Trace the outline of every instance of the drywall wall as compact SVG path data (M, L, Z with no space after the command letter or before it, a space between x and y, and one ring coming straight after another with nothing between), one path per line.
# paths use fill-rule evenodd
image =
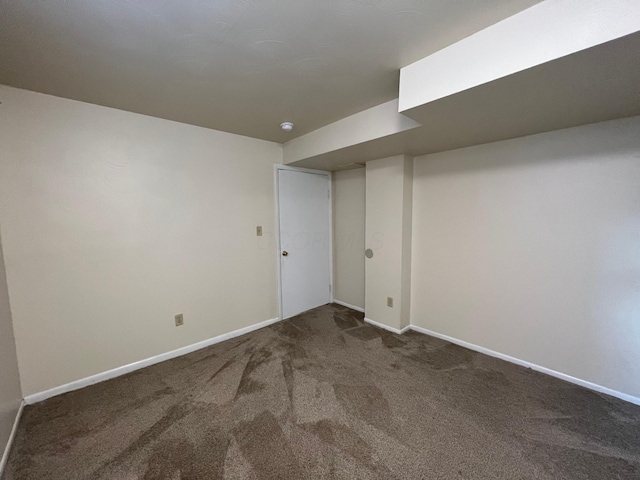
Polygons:
M366 221L365 246L373 251L373 257L365 259L365 315L367 319L397 331L408 325L410 294L407 290L410 278L407 271L410 262L411 240L404 235L411 233L411 176L413 158L401 155L372 161L366 163ZM389 306L386 301L389 296L393 299L393 305Z
M400 325L402 329L410 325L411 274L412 248L412 210L413 188L413 157L404 156L403 162L404 166L402 198L402 242L401 246L402 250L401 261L401 304Z
M281 146L273 143L15 89L0 86L0 212L6 267L23 391L25 396L260 322L277 316L274 229L274 189L273 164L281 162ZM174 327L176 313L184 313L185 326ZM264 227L264 236L256 237L257 225Z
M333 172L332 188L333 194L334 250L334 299L364 309L365 303L365 259L364 255L365 215L365 167L350 170Z
M2 246L0 241L0 458L5 450L22 400L22 396L12 322L9 298L5 273L5 266L2 251Z
M296 164L293 166L305 166L307 162L298 162L320 155L410 130L420 126L420 124L406 116L398 113L398 99L394 99L344 118L285 143L283 147L283 161L287 164ZM330 168L336 168L340 164L333 164Z
M411 324L640 398L640 117L635 117L415 158L414 168Z

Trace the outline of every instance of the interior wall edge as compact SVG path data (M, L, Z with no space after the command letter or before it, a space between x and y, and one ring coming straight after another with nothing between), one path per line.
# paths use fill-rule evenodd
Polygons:
M364 322L382 329L401 335L403 334L411 328L411 326L406 326L402 328L396 328L373 320L369 318L365 317Z
M26 401L22 400L18 409L9 438L6 445L1 459L0 460L0 478L2 477L14 441Z
M351 309L359 312L364 313L365 309L362 307L354 305L348 303L334 298L333 303L344 306Z
M443 340L477 352L485 354L542 373L597 392L612 396L636 405L640 405L640 398L585 380L560 372L514 357L477 345L415 325L410 325L411 330Z
M147 367L159 363L191 353L221 342L232 339L269 326L280 321L280 316L272 319L267 320L245 327L199 342L126 365L74 381L37 393L25 396L24 401L28 406L59 395L73 391L127 374Z
M15 328L7 276L2 234L0 232L0 449L7 453L10 448L16 428L16 415L19 416L23 397L23 391L15 335ZM7 457L3 455L0 464L0 476Z

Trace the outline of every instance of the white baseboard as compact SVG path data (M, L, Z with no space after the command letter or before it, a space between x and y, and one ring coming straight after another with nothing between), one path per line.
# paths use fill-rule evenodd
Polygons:
M332 302L338 304L356 311L364 313L365 311L363 308L352 305L345 302L340 301L335 299L333 299Z
M411 324L411 329L417 332L438 338L463 347L512 363L543 373L592 390L612 396L640 406L640 398L627 394L584 380L559 372L504 354L461 340L420 327Z
M378 327L392 332L398 334L402 334L404 333L412 327L408 326L407 326L401 329L399 329L377 322L365 317L364 320L365 322Z
M104 381L115 378L140 369L196 351L201 349L254 331L268 326L278 322L281 319L278 317L273 319L268 320L224 334L199 342L171 351L123 366L81 379L41 392L26 396L24 400L27 405L33 404L55 396L76 390Z
M2 476L13 444L17 431L24 407L26 401L21 401L20 405L15 418L12 429L5 448L4 452L0 461L0 479Z
M72 391L126 374L170 359L175 358L268 326L278 322L281 318L274 318L187 346L85 378L38 393L26 396L20 407L6 448L0 463L0 476L5 465L10 448L25 404L30 405L64 393ZM478 352L516 364L569 382L602 393L615 397L640 406L640 398L627 394L584 380L559 372L455 338L413 325L398 329L388 326L365 317L364 321L370 324L397 334L403 334L409 329L447 341ZM360 311L363 310L335 299L335 303Z

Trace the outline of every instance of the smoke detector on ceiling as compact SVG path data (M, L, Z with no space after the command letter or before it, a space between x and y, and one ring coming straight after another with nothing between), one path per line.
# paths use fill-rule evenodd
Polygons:
M280 126L283 131L288 132L292 131L294 126L295 125L291 122L282 122Z

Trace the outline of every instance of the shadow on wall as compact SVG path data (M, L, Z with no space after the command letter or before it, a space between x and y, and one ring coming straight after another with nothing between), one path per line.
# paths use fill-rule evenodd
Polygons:
M573 161L585 162L590 161L600 163L622 155L635 156L640 162L640 152L626 144L619 142L619 135L627 132L640 136L640 116L628 118L528 136L417 157L430 163L428 176L467 173L477 170L494 170L512 168L527 168L538 164ZM591 141L575 142L568 139L572 132L580 132L591 136ZM484 151L491 152L498 143L500 147L500 156L484 155ZM473 151L475 155L459 155L466 151ZM423 168L413 174L420 176Z
M0 457L8 440L22 400L22 394L17 359L16 350L6 277L5 266L1 240L0 237Z

